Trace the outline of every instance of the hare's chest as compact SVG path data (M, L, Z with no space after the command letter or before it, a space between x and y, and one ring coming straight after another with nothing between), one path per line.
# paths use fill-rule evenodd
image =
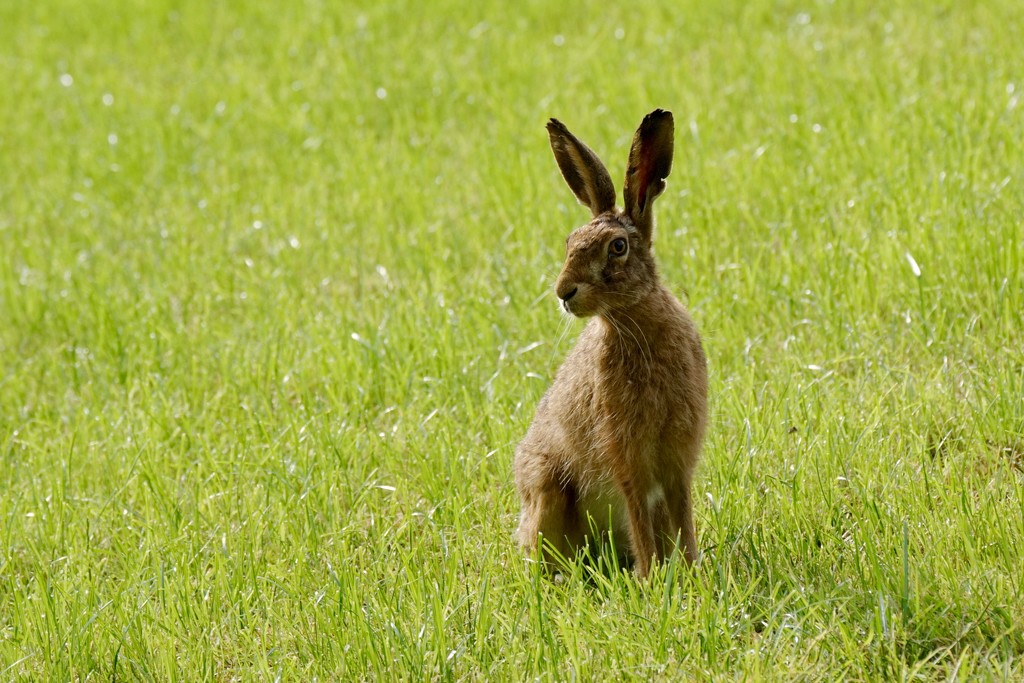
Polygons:
M624 370L603 375L595 395L594 407L597 413L595 417L607 435L632 440L644 440L660 432L665 417L667 402L661 378L651 372L638 372L634 374Z

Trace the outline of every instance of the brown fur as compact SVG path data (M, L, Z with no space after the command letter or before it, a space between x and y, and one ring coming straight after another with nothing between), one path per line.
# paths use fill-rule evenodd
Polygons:
M560 170L580 202L590 208L594 219L568 236L566 260L554 288L566 311L590 320L539 404L534 421L515 452L515 478L523 506L517 537L528 555L537 552L541 538L562 556L570 557L587 541L592 524L626 542L638 577L646 577L653 561L668 557L678 545L689 563L697 558L691 486L706 423L707 364L695 325L680 302L660 282L651 246L653 224L651 208L671 168L673 124L671 113L656 109L644 119L633 140L625 184L625 209L614 208L614 189L609 174L596 155L553 118L547 128ZM629 246L621 256L614 252L622 247L621 238Z

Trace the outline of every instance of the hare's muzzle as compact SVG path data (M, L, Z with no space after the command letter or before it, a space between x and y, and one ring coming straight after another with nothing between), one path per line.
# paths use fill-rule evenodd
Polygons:
M561 306L565 311L576 316L577 312L573 310L571 303L576 296L579 290L578 285L567 278L564 279L560 278L555 287L555 292Z
M586 317L585 307L586 291L587 285L574 281L570 277L564 280L559 280L555 288L555 293L559 300L560 307L566 312L577 317Z

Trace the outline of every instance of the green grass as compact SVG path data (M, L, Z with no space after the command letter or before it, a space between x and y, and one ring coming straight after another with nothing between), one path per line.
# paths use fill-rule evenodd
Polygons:
M1024 679L1024 51L1024 19L1015 0L850 2L586 3L245 3L44 0L0 5L0 406L0 680L679 679ZM689 302L710 356L712 418L696 492L702 564L694 571L669 564L647 586L616 572L552 583L524 562L511 540L519 506L510 474L513 448L581 324L563 322L549 293L567 232L587 218L558 176L542 124L555 115L598 151L620 180L631 134L645 112L660 106L676 112L676 160L655 236L664 277Z

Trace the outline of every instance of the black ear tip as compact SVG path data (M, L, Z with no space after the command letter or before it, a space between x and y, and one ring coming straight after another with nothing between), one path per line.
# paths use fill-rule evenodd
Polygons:
M673 117L671 111L658 108L654 110L645 116L644 123L650 122L653 123L665 120L672 121Z
M546 125L546 129L550 132L554 132L556 131L561 132L566 130L565 125L556 118L550 118Z

